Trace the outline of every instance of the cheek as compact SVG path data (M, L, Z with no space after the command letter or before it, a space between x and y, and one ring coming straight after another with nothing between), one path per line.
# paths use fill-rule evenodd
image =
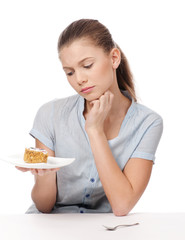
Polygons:
M111 80L113 79L113 73L112 68L109 62L108 61L104 61L103 64L97 66L94 72L94 76L95 74L96 76L101 78L102 79Z
M67 78L68 83L72 86L71 87L75 88L75 82L73 78Z
M111 66L109 65L111 64L104 64L103 68L102 66L102 72L101 70L102 74L102 77L107 84L111 83L110 84L113 82L114 78L113 70Z

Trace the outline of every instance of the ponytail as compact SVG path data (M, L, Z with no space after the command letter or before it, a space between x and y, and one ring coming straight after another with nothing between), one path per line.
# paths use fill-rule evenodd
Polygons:
M128 91L129 95L135 100L133 101L137 101L135 90L133 79L133 77L128 63L127 59L119 46L116 43L116 48L118 48L121 54L121 61L119 66L116 71L117 77L118 87L119 85L120 90L124 90Z

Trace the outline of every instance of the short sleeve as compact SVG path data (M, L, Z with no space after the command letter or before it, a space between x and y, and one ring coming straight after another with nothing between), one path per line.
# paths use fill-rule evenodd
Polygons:
M155 154L161 137L163 130L163 121L161 117L158 117L145 131L142 137L134 151L132 155L131 154L131 158L141 158L149 160L155 161Z
M40 107L35 117L33 126L30 132L30 135L33 137L37 139L50 149L54 151L54 138L53 121L53 102L49 102Z

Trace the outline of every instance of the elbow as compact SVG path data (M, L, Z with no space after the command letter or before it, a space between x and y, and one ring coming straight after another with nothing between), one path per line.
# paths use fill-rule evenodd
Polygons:
M48 198L46 202L46 199L40 199L36 198L33 194L32 196L32 199L35 205L35 206L38 210L39 211L42 213L51 213L55 204L55 201L54 200L50 200L49 202Z
M115 204L117 205L113 207L112 210L114 215L117 216L124 216L129 215L127 214L131 211L132 207L131 204L123 203L125 204Z
M47 214L51 213L52 209L40 209L40 213L41 212L45 214Z
M35 203L36 208L42 213L48 214L52 212L53 208L53 206L46 206L39 204L37 204Z
M130 212L126 209L113 209L113 213L114 215L119 217L124 216L125 216Z

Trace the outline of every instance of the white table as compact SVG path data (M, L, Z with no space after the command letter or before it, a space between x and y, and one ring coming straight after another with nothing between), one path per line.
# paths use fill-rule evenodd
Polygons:
M116 217L112 214L54 214L10 215L0 215L0 240L7 240L16 239L23 240L43 240L53 240L57 239L64 240L117 240L121 239L124 240L167 240L185 240L185 213L133 213L123 217ZM125 228L120 228L115 231L108 231L104 229L102 225L112 225L134 223L139 221L139 225Z

